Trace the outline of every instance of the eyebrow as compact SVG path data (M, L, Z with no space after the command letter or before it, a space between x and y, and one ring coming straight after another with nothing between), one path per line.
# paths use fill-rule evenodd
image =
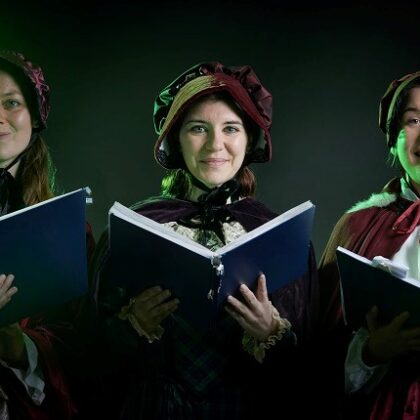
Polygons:
M420 113L420 109L416 107L408 107L404 109L403 113L410 112L416 112Z
M14 91L10 91L2 94L1 96L5 97L17 95L22 96L24 95L20 92L16 90L12 90Z
M193 119L186 121L185 124L194 123L199 123L208 124L208 121L195 119ZM222 123L226 125L228 124L232 124L243 125L243 124L241 121L237 120L234 120L230 121L226 121Z

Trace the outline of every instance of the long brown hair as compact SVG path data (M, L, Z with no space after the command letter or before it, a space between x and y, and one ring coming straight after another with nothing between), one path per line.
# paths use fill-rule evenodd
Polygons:
M20 161L16 176L16 180L22 192L23 201L26 206L35 204L50 198L54 196L55 178L56 169L53 165L49 151L45 141L41 135L33 127L31 142L29 148L24 154ZM38 115L36 108L38 105L35 93L34 88L28 78L21 69L3 60L0 60L0 70L10 75L20 88L24 97L31 116L32 125L38 122L33 118Z
M179 140L179 133L183 122L187 114L191 107L208 100L215 101L223 101L235 111L243 121L246 132L248 136L248 143L251 148L258 137L260 129L251 119L239 106L227 92L222 91L198 97L200 98L188 106L177 119L177 120L167 136L170 153L175 153L181 155ZM166 197L185 199L189 197L192 190L192 176L185 166L178 169L169 170L163 178L161 184L161 194ZM251 169L244 164L236 174L235 177L239 184L239 195L242 197L250 197L255 196L257 184L255 175ZM179 160L183 161L182 155Z
M23 200L26 206L41 202L54 196L55 180L55 176L56 170L52 162L48 148L42 136L37 132L32 144L21 161L17 172L16 179L22 190Z

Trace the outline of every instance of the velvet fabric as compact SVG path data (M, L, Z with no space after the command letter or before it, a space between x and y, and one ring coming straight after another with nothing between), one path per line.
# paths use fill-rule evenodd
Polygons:
M183 200L168 198L155 197L146 201L138 203L132 206L133 210L138 211L145 216L150 218L160 223L166 223L166 222L199 216L201 211L200 202L195 202L187 200ZM244 198L246 199L236 201L230 204L226 204L220 207L224 209L233 216L233 218L243 225L246 230L251 230L255 228L278 215L269 209L261 203L251 198Z

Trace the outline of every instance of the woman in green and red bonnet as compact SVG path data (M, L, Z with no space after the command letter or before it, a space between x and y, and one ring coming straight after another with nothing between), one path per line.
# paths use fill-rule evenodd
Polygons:
M256 290L251 291L244 285L239 288L246 304L230 296L222 320L215 329L201 335L177 314L178 300L170 297L170 292L157 286L147 289L129 302L106 285L107 240L104 236L98 245L95 294L98 298L98 307L108 326L108 348L125 355L126 369L115 383L130 384L122 393L121 418L186 419L215 418L244 419L271 412L277 396L287 403L295 399L305 386L298 378L298 348L309 340L316 317L316 267L312 248L309 256L307 273L268 298L264 275L259 278ZM134 210L214 250L272 219L277 214L253 198L257 182L248 165L254 162L268 162L271 157L271 129L272 96L262 85L250 66L229 67L217 62L199 64L186 71L160 93L155 101L154 122L158 138L154 149L156 161L168 171L162 182L162 195L133 205Z

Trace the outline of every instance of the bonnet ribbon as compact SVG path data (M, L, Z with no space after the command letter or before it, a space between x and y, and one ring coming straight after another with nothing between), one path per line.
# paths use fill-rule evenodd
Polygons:
M420 223L420 200L417 200L406 209L397 219L394 224L392 228L397 234L411 234L414 230ZM403 222L411 223L409 226L402 226Z
M188 227L214 231L224 244L225 242L222 230L222 224L232 218L231 214L226 207L226 202L230 197L233 202L239 198L238 194L239 184L235 179L231 179L220 186L211 189L206 186L200 181L193 177L192 180L193 185L207 192L201 195L196 203L197 210L186 218L180 220L180 223Z

